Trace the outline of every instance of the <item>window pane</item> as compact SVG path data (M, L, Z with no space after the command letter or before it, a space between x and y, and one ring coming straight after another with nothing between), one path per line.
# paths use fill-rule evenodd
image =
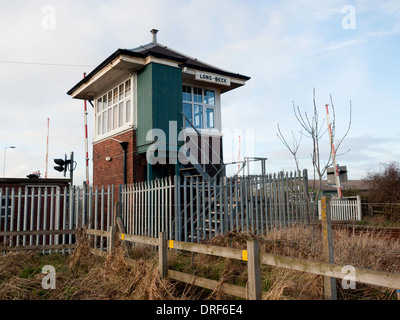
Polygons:
M118 105L117 105L113 107L113 128L111 129L115 129L118 128Z
M193 88L193 101L195 102L202 103L202 89L200 88Z
M212 108L206 108L206 127L209 128L214 128L214 109Z
M121 101L124 97L124 84L121 84L119 87L119 101Z
M97 112L98 114L101 110L102 112L103 107L102 98L99 98L97 101Z
M131 93L131 81L130 79L126 81L125 84L125 97L129 97Z
M112 104L112 91L108 92L108 106L109 108Z
M201 105L194 105L194 122L193 124L195 128L202 128L203 126L203 110Z
M104 110L107 106L107 94L105 94L105 96L104 94L102 98L103 106L102 110Z
M119 103L119 108L118 112L119 118L118 127L121 127L122 126L124 122L123 123L124 109L123 111L124 103L122 102Z
M131 120L131 105L130 100L127 100L126 103L126 116L125 120L126 122L130 122Z
M192 105L187 103L183 103L183 112L187 119L188 118L191 122L192 120ZM185 118L185 127L191 127L191 126L187 120Z
M104 135L107 131L107 111L103 112L102 118L103 118L102 132Z
M205 90L205 103L211 105L215 105L215 92L211 90Z
M117 103L118 99L118 88L115 88L113 91L113 104Z
M101 130L102 118L101 113L97 118L97 133L99 136L102 132Z
M108 110L107 119L108 117L107 123L108 121L107 126L107 132L110 132L112 129L112 110L111 108L109 109Z
M183 85L182 89L183 95L183 101L192 101L191 94L191 88L192 87L188 86Z

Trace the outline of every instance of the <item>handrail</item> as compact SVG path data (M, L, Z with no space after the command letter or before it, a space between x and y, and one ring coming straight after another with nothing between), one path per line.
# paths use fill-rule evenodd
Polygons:
M195 131L200 138L204 140L204 141L207 145L210 149L211 147L212 152L216 155L217 155L217 156L221 163L222 161L222 159L220 157L208 143L202 136L199 132L194 126L191 121L187 118L183 112L181 112L181 113L185 119Z

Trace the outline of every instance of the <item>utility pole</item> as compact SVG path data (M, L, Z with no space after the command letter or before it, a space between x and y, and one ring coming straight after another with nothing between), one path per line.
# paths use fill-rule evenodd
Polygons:
M89 186L89 165L88 146L88 138L87 119L87 113L88 115L87 108L87 104L85 99L84 101L84 121L85 139L85 148L86 174L86 185ZM83 75L84 79L86 77L86 73L84 73Z
M50 118L47 118L47 134L46 151L46 166L45 175L45 179L47 179L48 167L48 158L49 142L49 124Z

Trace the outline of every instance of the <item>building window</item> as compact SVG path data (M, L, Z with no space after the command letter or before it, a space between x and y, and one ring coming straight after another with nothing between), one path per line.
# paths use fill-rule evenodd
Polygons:
M97 136L105 135L113 131L124 127L128 124L132 122L131 118L133 105L131 92L132 84L132 80L128 79L103 95L96 100L96 116Z
M188 120L184 119L185 127L188 128L192 128L191 124L197 129L210 129L215 128L216 100L216 94L214 90L206 89L184 85L183 84L182 91L183 109L183 113ZM190 125L189 120L191 123Z

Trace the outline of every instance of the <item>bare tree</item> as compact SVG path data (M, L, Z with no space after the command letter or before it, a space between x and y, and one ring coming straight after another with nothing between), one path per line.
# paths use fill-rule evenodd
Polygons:
M313 168L314 182L312 187L314 199L319 199L322 191L322 179L328 168L332 165L333 159L333 151L336 151L336 156L340 156L337 152L346 136L347 136L351 126L351 110L352 106L350 100L349 115L349 120L347 128L342 137L335 142L335 148L329 148L330 151L327 159L323 160L321 158L321 143L325 143L320 140L328 133L328 126L324 118L321 121L315 96L315 88L313 91L313 111L311 115L306 112L302 112L299 106L296 107L293 101L293 112L296 119L300 126L299 135L301 136L297 139L295 135L291 130L292 140L290 144L283 134L278 123L278 129L277 136L293 156L296 165L296 169L300 174L300 163L298 154L301 142L303 137L307 138L311 140L311 152L310 156ZM331 94L330 99L332 111L331 125L332 137L332 143L336 136L336 117L334 104ZM310 206L309 215L310 222L312 220L312 209ZM307 191L308 202L311 202L310 196Z

